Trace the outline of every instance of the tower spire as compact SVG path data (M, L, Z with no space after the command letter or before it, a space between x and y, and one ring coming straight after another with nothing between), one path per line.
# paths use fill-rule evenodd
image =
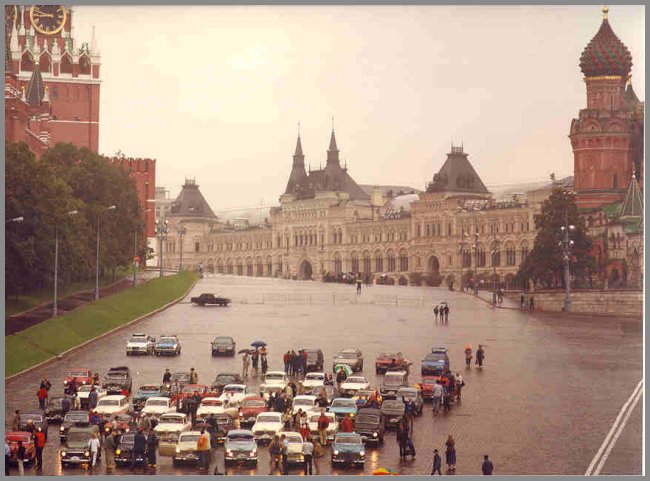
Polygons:
M339 164L340 160L339 159L339 151L337 145L335 134L334 130L332 130L329 146L327 153L327 163L335 163Z

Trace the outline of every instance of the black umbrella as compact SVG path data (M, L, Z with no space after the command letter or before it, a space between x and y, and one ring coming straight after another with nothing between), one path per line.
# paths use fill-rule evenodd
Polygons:
M258 347L262 347L267 345L266 342L259 340L257 340L253 342L252 341L251 346L258 348Z

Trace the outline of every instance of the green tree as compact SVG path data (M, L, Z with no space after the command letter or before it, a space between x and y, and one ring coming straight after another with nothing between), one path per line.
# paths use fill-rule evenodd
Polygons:
M568 219L568 223L576 228L570 232L570 240L573 241L569 258L571 274L578 279L583 280L588 276L589 270L594 268L594 260L591 252L592 243L586 232L585 221L579 216L575 200L575 194L557 187L542 204L541 213L536 221L537 233L532 251L520 267L517 276L526 286L530 278L536 283L548 288L564 286L563 233L562 228L565 224L565 219Z

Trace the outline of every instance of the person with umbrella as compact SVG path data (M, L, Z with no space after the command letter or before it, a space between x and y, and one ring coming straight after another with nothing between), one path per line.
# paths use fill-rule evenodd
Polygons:
M265 375L268 369L268 364L266 350L265 348L262 348L260 355L261 363L261 369L262 375Z
M249 365L250 363L248 350L245 350L243 354L242 361L242 378L247 378L248 376Z
M479 344L478 349L476 353L476 362L474 363L478 364L478 366L482 368L483 362L485 355L482 344Z
M251 357L251 362L252 366L251 375L257 375L258 370L259 356L259 352L257 348L252 352Z

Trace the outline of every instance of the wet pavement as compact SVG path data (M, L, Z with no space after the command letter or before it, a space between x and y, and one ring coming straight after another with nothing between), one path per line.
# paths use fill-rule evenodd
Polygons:
M409 381L418 382L421 360L433 345L448 347L452 370L461 372L466 383L462 402L447 413L434 416L428 403L422 417L415 419L414 442L418 454L415 459L400 463L395 434L387 435L383 446L368 449L364 470L331 469L329 448L318 462L320 473L369 473L382 466L404 474L430 474L434 447L442 453L444 474L444 442L450 432L456 440L457 474L479 474L484 453L489 454L495 465L495 474L584 474L603 442L622 407L642 377L642 322L602 317L536 315L508 309L495 309L473 296L444 289L389 286L363 287L361 295L355 295L355 286L256 278L209 276L197 283L191 295L211 291L234 299L230 308L192 306L187 301L36 371L6 382L5 416L9 425L15 409L37 408L36 390L43 375L53 382L52 395L62 392L62 379L67 368L86 367L104 374L109 366L130 365L135 385L160 382L164 368L183 371L195 366L201 382L210 383L218 372L240 371L239 358L212 358L209 343L217 335L233 335L240 350L259 338L269 343L269 370L282 369L282 354L288 349L319 347L325 352L326 368L331 369L331 357L346 346L360 348L365 358L364 374L378 387L381 376L374 375L374 357L382 351L402 351L405 357L415 361ZM642 464L642 400L636 405L602 469L603 474L641 474ZM156 337L167 332L179 335L183 353L176 358L126 357L125 345L132 332L146 332ZM61 474L56 426L52 426L44 454L44 475ZM465 370L463 348L470 343L475 350L478 343L485 344L485 368ZM154 474L196 474L194 467L173 468L170 457L160 457ZM228 468L228 474L268 474L268 450L261 447L258 469ZM451 312L448 324L434 323L431 303L448 300ZM223 473L223 447L213 450L211 472L217 463ZM88 474L84 469L65 469L65 474ZM130 474L129 469L118 469L115 474ZM248 384L257 387L260 379L254 378Z

